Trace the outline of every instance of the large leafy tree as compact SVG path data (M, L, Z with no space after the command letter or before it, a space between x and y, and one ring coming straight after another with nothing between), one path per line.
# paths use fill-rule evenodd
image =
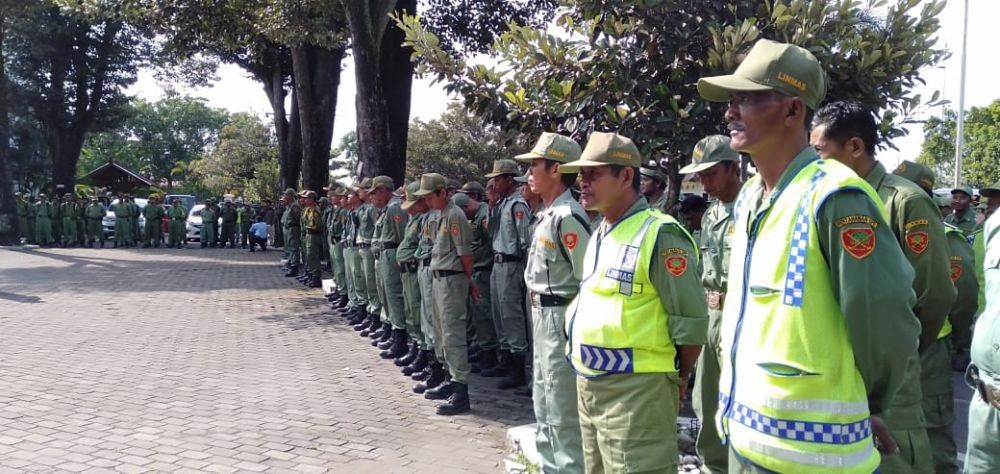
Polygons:
M242 112L233 115L220 132L218 145L204 158L194 161L190 168L193 178L210 193L216 195L234 193L251 200L260 200L278 195L277 153L277 145L269 128L256 117Z
M934 47L938 23L936 17L944 4L938 1L898 0L883 10L875 10L887 2L822 1L580 0L567 4L567 10L556 20L561 34L516 25L500 37L489 51L500 59L496 67L475 64L446 50L441 40L412 17L399 20L419 64L418 71L444 82L447 90L462 96L466 107L489 122L534 136L543 131L559 131L582 141L594 130L612 130L632 137L647 156L663 164L671 177L670 196L676 200L681 184L677 169L689 160L694 143L706 135L724 131L723 106L704 102L694 88L699 77L728 72L736 67L747 49L762 36L798 44L811 50L823 64L830 79L829 99L857 98L881 113L883 137L891 138L904 133L902 126L924 101L912 92L922 69L938 63L947 53Z
M962 158L962 182L978 187L988 186L1000 181L1000 98L985 107L973 107L966 114L964 128L964 140ZM946 110L943 115L929 118L924 125L924 141L917 161L933 168L936 174L938 186L950 186L954 181L956 119L958 114L953 110Z

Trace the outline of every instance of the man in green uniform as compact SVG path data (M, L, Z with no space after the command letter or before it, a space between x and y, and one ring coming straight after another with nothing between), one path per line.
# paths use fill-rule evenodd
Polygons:
M211 199L206 199L201 213L202 223L202 227L200 233L200 245L202 248L209 247L215 247L215 238L218 219L215 208Z
M975 210L971 207L973 192L970 187L963 185L951 190L952 200L952 213L946 217L945 222L959 228L968 235L972 234L977 225L975 217Z
M969 432L965 463L965 473L991 473L1000 472L1000 353L997 349L1000 338L1000 216L995 213L985 221L983 230L984 252L983 270L985 286L985 305L976 322L971 348L971 363L966 373L966 382L976 390L970 403L968 418Z
M316 191L306 190L299 194L302 199L302 210L300 218L300 225L304 232L305 239L302 243L303 258L305 262L306 286L313 288L321 288L321 269L320 256L322 241L323 226L316 200L317 196Z
M344 227L341 239L343 247L349 304L342 313L354 327L355 331L361 331L368 320L367 315L367 294L364 289L364 278L361 266L361 260L356 241L357 237L357 224L356 211L360 203L357 189L350 186L347 190L345 205L347 212L344 223Z
M334 305L334 309L345 308L347 304L346 279L344 266L343 247L341 240L343 232L345 210L344 203L346 191L338 185L328 190L328 195L331 202L330 218L327 222L327 239L331 263L332 277L334 285L334 290L328 298Z
M232 202L227 200L223 204L220 212L221 222L221 234L220 232L221 247L226 249L227 245L231 248L235 248L236 244L236 236L237 212Z
M102 227L102 222L107 212L105 208L99 201L97 197L91 197L90 202L85 211L86 221L87 237L88 245L93 248L95 241L99 241L102 249L104 246L104 235Z
M394 360L395 365L402 367L403 374L408 376L423 370L429 361L429 346L421 328L421 295L418 277L419 262L416 255L426 212L426 208L414 194L419 188L419 181L413 181L405 187L404 199L400 207L409 216L403 236L396 253L396 260L400 272L404 300L405 320L405 329L413 340L414 348L407 354Z
M236 227L238 231L238 235L237 239L239 242L240 248L243 249L247 247L249 238L249 230L251 226L255 221L256 217L251 207L247 206L241 200L236 207L237 218L236 221Z
M295 190L291 188L284 189L282 198L285 208L284 212L281 217L281 224L283 229L284 245L283 249L285 253L287 271L285 277L295 277L299 275L299 266L301 262L301 208L298 203Z
M63 200L60 205L60 214L62 223L61 227L62 231L60 243L62 247L68 247L75 246L77 241L77 237L76 216L77 212L75 199L71 193L65 193Z
M516 388L526 384L526 359L529 348L526 289L524 282L525 259L530 241L529 229L530 219L530 208L517 188L514 178L520 175L516 162L504 159L495 161L492 172L486 175L499 197L499 201L495 207L493 215L489 217L489 223L494 259L490 290L493 318L502 353L496 370L484 370L480 373L485 377L504 377L497 386L502 389Z
M87 226L85 210L88 204L88 200L82 196L76 198L76 218L77 238L76 242L78 246L85 247L87 243Z
M16 209L16 213L18 221L18 234L22 244L29 244L33 242L34 231L30 222L31 218L32 204L26 200L21 192L15 193Z
M632 140L614 133L593 132L579 160L560 165L560 172L581 172L581 189L588 205L604 214L604 220L588 241L583 262L579 293L566 311L567 353L576 376L577 396L585 473L645 472L675 472L678 461L676 417L690 375L706 336L707 313L697 272L698 248L688 233L671 217L651 208L640 193L640 167L643 160ZM576 233L584 233L582 222Z
M699 357L692 403L696 414L701 424L696 444L697 450L703 464L702 471L706 473L728 473L728 448L723 445L715 426L714 419L718 404L718 386L723 355L720 346L720 330L723 304L727 288L731 244L735 229L732 217L736 197L741 187L739 154L731 149L729 137L722 135L711 135L700 140L693 149L691 163L678 171L683 174L695 174L706 193L714 199L702 218L699 244L701 261L701 279L708 309L708 323L707 342Z
M168 217L169 219L169 247L182 249L186 243L186 223L188 211L180 200L175 198L169 211Z
M734 207L735 230L721 333L723 361L716 424L730 449L729 472L871 473L879 469L880 453L889 456L900 451L879 418L891 404L905 379L907 367L917 350L920 325L914 314L913 272L888 224L879 196L866 181L838 162L821 159L809 144L808 119L822 101L826 91L824 71L811 52L797 46L760 39L732 75L702 78L697 85L701 97L714 102L729 102L726 115L733 150L749 154L759 173L744 185Z
M645 197L651 208L666 212L667 208L667 196L665 192L667 179L665 174L659 169L655 167L640 167L640 192Z
M383 307L387 322L391 327L391 331L384 342L378 346L382 351L379 356L384 359L394 359L408 353L408 334L406 330L406 318L404 306L403 285L397 260L397 250L402 240L409 217L401 208L401 202L394 194L394 183L389 176L378 176L373 178L370 190L370 200L374 208L378 210L379 216L375 224L372 246L375 261L378 295Z
M380 215L381 211L375 208L370 201L369 191L373 180L369 177L362 180L359 186L359 196L361 203L356 210L357 220L357 237L358 249L362 265L360 269L364 284L361 288L366 292L368 305L367 309L369 316L369 327L361 331L361 337L370 336L374 339L378 339L384 336L389 330L381 319L382 315L382 305L378 295L374 255L371 250L371 246L374 233L375 223Z
M434 319L439 328L440 343L451 380L424 392L426 399L448 399L436 408L439 415L455 415L469 411L468 378L470 371L467 350L467 312L466 297L478 301L480 295L473 279L474 266L471 245L472 231L464 214L449 198L445 180L438 174L424 174L421 179L421 187L415 194L426 201L429 208L440 211L440 221L431 254L432 283L434 303Z
M52 232L53 245L58 245L62 242L61 238L62 234L62 197L59 193L54 193L51 203L52 207L52 214L50 217Z
M425 212L415 257L419 263L417 276L421 294L421 329L428 347L428 362L424 369L411 375L412 379L418 381L413 388L414 393L423 393L442 384L446 378L446 371L443 365L445 358L443 348L443 337L440 332L440 326L436 320L435 307L435 295L433 287L433 274L431 268L433 247L437 237L441 215L439 210L430 208L427 201L415 192L414 197L419 200L412 207L417 207ZM440 189L441 184L446 182L444 177L434 172L420 178L420 189Z
M476 302L468 299L469 328L468 332L470 349L474 345L478 350L469 355L473 373L492 369L498 364L497 354L498 344L495 325L493 321L490 291L490 281L493 265L492 239L489 233L489 209L485 202L480 202L485 191L479 183L472 181L464 185L452 198L454 202L465 214L472 230L472 246L474 269L474 280L480 292L480 300Z
M33 214L35 218L35 240L38 245L43 247L52 245L54 242L52 234L52 220L54 213L54 209L51 203L49 203L45 194L38 194L38 200L33 206Z
M952 404L950 372L950 341L940 333L956 295L950 277L949 248L936 206L928 195L914 183L886 172L884 167L874 156L879 130L871 111L856 101L829 103L818 111L812 123L811 143L822 158L835 160L848 166L877 192L888 212L887 223L914 271L913 289L918 298L913 310L921 325L920 350L908 364L907 378L883 418L901 451L899 456L888 456L882 460L881 471L889 473L935 472L934 454L947 461L954 472L955 445L951 435L952 409L940 406ZM931 445L928 434L934 430L940 443ZM922 414L922 407L939 407L932 413Z
M159 248L162 240L162 222L165 215L165 210L157 198L151 197L142 212L145 219L144 232L144 241L143 248L148 248L152 246Z
M130 227L132 231L132 238L130 242L130 246L138 246L143 239L142 230L143 230L139 225L139 218L141 214L141 209L136 202L134 195L128 195L128 202L130 206Z
M127 202L127 198L123 193L119 198L117 203L113 205L113 210L115 217L115 223L114 236L115 240L114 247L119 247L126 248L131 246L133 242L133 232L131 227L132 221L131 217L132 209L131 205Z
M576 180L576 173L561 173L560 165L580 158L581 148L572 138L553 133L543 133L529 153L518 155L515 160L528 164L529 184L533 192L540 196L545 208L538 213L528 253L524 278L531 300L533 406L537 423L535 441L543 472L583 472L584 465L577 405L576 376L565 357L566 339L564 331L567 306L577 293L584 270L583 261L590 235L589 223L584 210L573 198L569 188Z

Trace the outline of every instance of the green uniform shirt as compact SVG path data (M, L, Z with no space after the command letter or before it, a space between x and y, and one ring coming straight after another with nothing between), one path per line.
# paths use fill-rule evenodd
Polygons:
M460 257L472 255L472 230L466 217L461 209L449 200L447 206L442 210L437 233L431 253L431 269L437 271L464 271Z
M127 218L131 216L131 207L127 202L120 201L113 206L114 213L117 218Z
M147 222L151 220L162 220L165 214L163 207L158 204L152 204L145 207L142 212Z
M951 278L957 292L957 296L949 312L949 316L954 324L958 321L972 322L978 308L978 303L979 284L974 267L975 261L972 248L958 227L947 225L958 232L946 232L949 248Z
M422 226L421 235L418 243L418 247L415 256L419 261L431 257L432 250L437 236L438 228L441 212L433 209L425 213Z
M949 247L937 206L924 191L910 181L887 172L881 163L877 163L865 179L878 193L888 212L888 224L903 250L904 255L914 270L913 288L917 298L913 311L921 324L921 347L935 341L955 299L955 290L950 278Z
M227 205L221 208L220 215L223 223L235 223L237 219L237 212L235 208L231 206Z
M728 271L732 237L735 232L735 224L733 220L733 211L735 200L725 203L715 199L709 206L702 218L702 229L699 241L702 270L701 281L706 290L725 292L727 287L728 279Z
M978 227L975 220L975 211L970 207L961 215L954 212L945 217L944 222L959 228L967 235L972 235L973 231Z
M470 226L472 230L472 250L474 265L475 268L483 268L491 265L493 258L493 252L489 228L489 211L487 203L480 203L475 215L470 222Z
M73 218L76 214L76 204L72 202L63 202L60 206L60 214L61 216Z
M426 212L413 215L408 221L404 232L404 236L396 252L396 258L398 263L408 263L417 260L417 252L420 239L422 235L423 228Z
M831 285L845 320L847 332L857 367L868 392L870 411L877 415L890 406L892 398L904 381L908 359L899 355L912 353L918 341L886 336L902 333L901 328L917 328L918 324L912 310L916 301L912 287L912 272L891 230L882 217L882 204L874 202L863 192L848 188L829 195L815 217L820 247L829 268ZM771 204L787 185L807 164L819 158L812 146L804 149L787 167L769 198L763 196L763 180L756 180L744 186L746 212L753 216L767 211ZM855 228L859 225L869 225L874 233L874 246L871 252L862 258L855 257L843 246L841 229ZM744 276L730 276L741 283ZM896 278L884 278L888 271Z
M519 192L515 192L498 202L495 209L495 215L491 216L489 221L492 238L492 248L494 252L511 256L523 257L526 253L530 240L529 226L530 222L530 212L529 207Z
M106 210L102 204L96 203L88 205L85 211L85 214L88 219L98 220L102 219L106 214Z
M357 243L371 244L374 233L375 223L380 215L379 210L369 203L362 203L357 209L356 213L358 218L357 227Z
M657 292L662 305L668 316L669 335L675 346L704 345L707 340L708 320L706 303L698 273L692 269L697 267L698 253L689 234L681 225L661 225L649 263L649 277ZM684 255L689 261L688 270L676 276L668 271L667 259L679 254ZM626 211L622 218L649 208L648 202L642 196ZM589 244L594 245L594 239L598 240L609 232L614 225L604 220L594 233ZM590 269L584 269L584 276Z
M666 193L664 191L657 200L650 204L650 207L665 213L667 212L667 200L668 198Z
M529 249L524 279L528 290L538 294L572 298L578 293L580 280L583 276L583 268L587 245L591 234L588 218L582 206L574 200L570 191L566 190L547 207L538 212L537 221L532 237L533 241Z
M401 208L398 200L394 199L388 203L385 209L381 211L378 219L375 224L374 240L384 248L384 244L400 244L404 236L409 217Z
M185 220L187 217L187 209L183 205L178 203L172 206L169 211L169 216L171 220Z
M305 206L302 210L300 221L303 230L313 234L320 233L323 227L321 215L317 207L315 206Z
M24 199L20 199L16 201L16 213L17 217L22 218L26 218L31 216L31 204Z
M294 202L292 204L286 207L281 219L281 224L286 227L299 227L300 223L302 210L298 203Z
M207 223L213 225L217 225L218 217L213 207L207 206L202 209L201 216L203 225Z

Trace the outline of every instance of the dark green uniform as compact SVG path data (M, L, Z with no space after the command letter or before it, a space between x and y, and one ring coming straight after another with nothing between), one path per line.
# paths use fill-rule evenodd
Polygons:
M382 307L377 288L375 261L371 246L374 234L375 223L382 212L369 203L363 203L357 209L356 214L358 218L357 229L357 241L362 264L361 270L363 274L363 285L361 289L365 290L368 305L367 309L368 313L380 318L382 314Z
M975 219L975 211L971 205L964 213L960 214L953 212L945 218L944 222L952 225L963 231L967 236L971 236L975 230L977 226Z
M284 249L287 261L287 267L297 269L301 263L301 215L302 211L297 201L294 201L286 207L281 219L284 237Z
M492 238L492 247L495 257L490 289L493 318L501 349L522 357L529 350L526 298L526 292L523 279L527 249L530 242L529 226L530 222L530 208L518 191L500 200L496 206L494 215L489 220Z
M386 319L382 322L390 322L394 330L402 330L406 328L406 317L404 308L403 287L396 255L399 246L404 236L404 232L409 219L408 215L401 209L399 200L394 198L380 213L375 225L372 244L375 258L377 281L377 291L380 299L385 309Z
M165 216L165 210L159 203L149 202L142 212L145 219L144 240L146 247L153 246L159 248L163 235L162 229L163 219Z
M186 242L186 229L187 209L178 201L172 205L169 211L169 247L182 248Z
M236 235L237 213L231 202L227 201L222 207L220 211L220 216L222 220L221 225L221 231L220 238L222 247L226 247L227 245L231 248L236 247Z
M104 235L102 227L102 222L107 212L104 206L95 199L87 207L85 211L86 221L87 237L89 245L92 247L95 241L99 241L102 249L104 245Z
M216 229L218 220L218 216L216 212L216 208L210 204L206 204L201 213L202 223L202 227L200 233L200 247L214 247L215 243Z
M40 196L40 200L33 205L33 214L35 218L35 240L38 245L52 245L54 242L52 232L52 220L55 213L53 205L46 200L44 196Z
M449 200L447 205L442 211L431 253L431 269L433 273L432 288L433 292L434 320L442 340L437 341L443 353L445 363L454 382L467 385L470 371L467 350L467 307L466 300L469 294L470 275L465 274L461 261L461 256L472 256L472 231L464 212Z
M64 200L60 205L60 213L62 224L62 231L60 243L65 247L75 244L78 241L76 220L77 210L75 201L71 197Z
M24 243L29 244L35 242L34 234L35 234L33 222L33 208L31 203L25 198L18 194L16 201L16 213L18 221L18 231L19 237Z
M421 292L417 273L419 264L416 254L426 213L420 213L412 216L407 222L403 238L396 252L396 258L400 268L404 299L406 331L417 344L420 350L428 350L429 346L421 327Z
M487 204L480 203L475 215L469 223L472 230L472 246L474 270L473 278L480 292L481 300L477 303L468 298L468 309L470 332L473 338L469 340L470 345L474 343L483 351L495 351L498 346L498 341L492 313L490 289L493 260L492 241L489 231L489 209Z
M302 210L300 221L301 228L304 230L305 239L302 243L302 249L306 272L315 280L321 276L321 264L320 255L323 229L321 216L317 206L305 206Z
M431 254L437 235L441 212L432 209L424 214L421 234L415 254L415 258L420 262L418 270L418 279L421 295L421 329L427 344L434 352L438 361L445 361L441 343L442 337L436 319L434 306L435 302L433 286L433 277L431 267Z

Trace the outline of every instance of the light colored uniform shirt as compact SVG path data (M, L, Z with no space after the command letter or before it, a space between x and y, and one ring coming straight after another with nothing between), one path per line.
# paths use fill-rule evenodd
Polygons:
M519 192L515 192L501 200L496 207L495 214L490 217L490 222L492 238L492 247L494 252L511 256L522 257L526 255L528 246L530 242L530 211L529 207Z
M728 271L732 238L735 232L735 224L732 219L735 200L725 203L717 199L712 202L702 218L702 228L699 242L701 253L702 272L701 281L706 290L722 292L726 291L728 280Z
M379 210L369 203L362 203L357 209L358 222L357 233L357 243L371 244L374 236L375 224L379 216Z
M462 271L463 268L460 257L472 255L472 230L463 211L449 200L447 206L442 210L437 232L431 254L431 269L435 271Z
M489 230L489 211L487 203L480 203L475 215L470 222L472 233L472 248L474 264L474 268L485 268L492 264L493 252Z
M583 208L572 196L568 189L552 202L550 206L539 211L529 250L524 278L528 290L541 295L548 295L571 298L579 292L579 283L583 275L583 264L590 236L589 221Z

